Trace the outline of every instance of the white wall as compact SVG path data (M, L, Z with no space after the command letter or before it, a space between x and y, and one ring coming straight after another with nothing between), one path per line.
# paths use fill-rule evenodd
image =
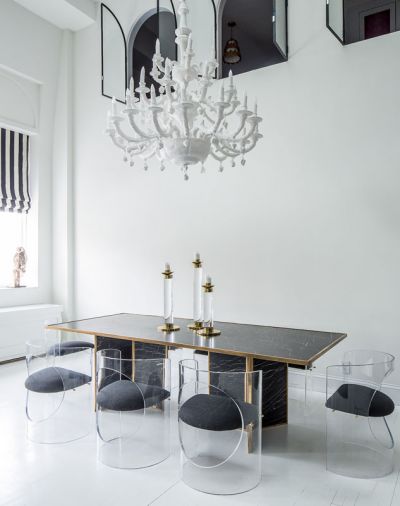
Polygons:
M1 0L0 11L0 64L34 80L39 83L41 92L38 130L40 135L33 137L31 147L32 197L39 206L32 210L32 214L37 213L38 230L39 288L16 289L12 290L8 289L0 290L0 306L9 306L50 302L52 298L52 195L51 189L52 173L53 135L56 93L58 77L58 63L62 31L10 0ZM0 95L5 92L0 87Z
M99 24L75 34L75 96L74 125L76 269L75 273L77 316L82 317L126 311L146 314L162 312L161 269L167 259L176 271L175 296L176 314L188 317L191 313L192 254L199 249L216 284L216 319L347 332L350 338L319 362L320 372L326 363L335 363L345 348L376 348L399 354L400 226L400 157L399 128L400 32L343 48L325 27L325 3L320 0L297 0L290 2L290 62L238 76L238 89L247 89L250 97L258 97L264 139L249 157L246 167L227 168L222 175L211 161L204 176L195 168L189 182L184 182L180 170L172 168L161 174L156 166L146 173L139 167L129 168L103 132L110 101L100 96L100 39ZM400 371L395 372L391 381L400 384ZM124 1L108 2L123 7Z

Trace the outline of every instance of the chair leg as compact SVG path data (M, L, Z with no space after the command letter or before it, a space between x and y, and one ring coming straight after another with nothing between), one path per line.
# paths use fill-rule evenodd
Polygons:
M394 448L395 444L394 440L393 435L387 422L386 417L382 417L383 419L384 424L388 433L390 442L389 446L385 446L388 450L392 450ZM371 426L371 422L369 418L368 421L368 422L371 433L374 438L379 441L374 432L374 431ZM379 443L382 444L382 443L383 442Z
M393 449L395 445L394 438L389 426L385 417L383 417L383 419L390 437L391 443L390 449Z

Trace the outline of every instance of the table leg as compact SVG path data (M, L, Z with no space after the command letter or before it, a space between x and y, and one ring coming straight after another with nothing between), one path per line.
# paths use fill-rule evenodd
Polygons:
M288 423L288 387L287 364L276 362L210 352L209 357L209 367L210 371L221 372L249 372L261 370L263 379L262 392L262 401L263 427L271 427ZM250 390L249 385L238 384L234 385L227 385L227 390L232 396L241 400L246 400L246 394L248 397Z

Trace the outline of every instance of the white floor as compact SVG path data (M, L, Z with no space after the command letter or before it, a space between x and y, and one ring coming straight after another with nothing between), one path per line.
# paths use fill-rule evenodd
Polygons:
M263 482L253 491L238 496L218 497L198 493L185 486L179 479L179 453L177 444L170 459L156 467L135 471L125 471L109 469L96 461L96 435L94 431L88 438L64 445L36 445L27 441L25 436L24 391L25 366L23 362L0 366L0 505L15 506L106 506L128 504L133 506L240 505L273 506L400 506L399 452L396 456L396 470L391 476L376 480L357 480L338 476L325 471L324 438L324 417L323 398L318 394L313 398L314 415L305 418L296 397L301 397L301 391L290 391L290 426L264 431L263 454ZM399 444L398 412L393 428Z

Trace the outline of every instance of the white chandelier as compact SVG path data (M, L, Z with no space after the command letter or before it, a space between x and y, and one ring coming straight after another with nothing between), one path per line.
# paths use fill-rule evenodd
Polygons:
M210 155L220 163L220 172L224 169L223 162L230 158L233 168L237 157L241 157L241 164L245 166L245 155L253 149L262 136L259 132L259 124L262 120L257 113L257 102L253 111L248 109L247 93L242 102L238 99L237 89L234 85L232 72L230 72L227 88L223 81L217 100L208 95L209 88L214 84L214 77L218 64L213 53L209 60L199 66L193 64L192 31L187 26L187 15L189 11L185 0L181 0L178 11L179 17L179 26L176 31L176 43L178 47L178 62L161 56L159 40L156 44L156 51L153 57L153 67L150 74L159 87L159 97L153 84L149 89L146 85L144 67L141 71L139 87L135 89L132 77L126 93L126 108L121 112L126 116L134 135L127 135L121 127L124 117L118 114L116 99L112 99L112 109L109 113L107 132L116 146L124 151L124 161L130 161L130 165L134 166L134 159L137 155L144 160L144 169L148 170L148 160L155 156L160 162L161 171L165 169L165 162L169 161L183 169L185 181L189 178L188 171L189 166L200 163L202 167L201 172L205 172L204 163Z

